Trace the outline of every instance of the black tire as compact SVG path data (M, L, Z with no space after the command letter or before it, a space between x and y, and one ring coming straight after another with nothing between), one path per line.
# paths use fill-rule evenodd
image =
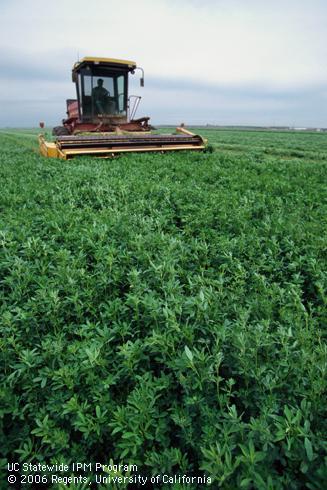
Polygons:
M57 136L61 136L68 135L70 134L67 128L63 126L55 126L52 131L52 135Z

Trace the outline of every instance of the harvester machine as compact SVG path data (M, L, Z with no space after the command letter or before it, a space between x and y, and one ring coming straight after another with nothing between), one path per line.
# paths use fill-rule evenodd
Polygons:
M149 122L150 117L135 118L135 114L141 98L140 96L129 95L128 87L129 75L134 74L136 70L141 70L140 84L144 87L144 71L132 61L92 57L86 57L74 64L72 71L72 79L76 86L77 99L67 99L67 118L62 121L62 125L53 128L54 141L46 141L44 134L39 136L40 152L45 156L66 159L79 155L92 155L100 157L109 157L118 153L141 152L161 152L183 150L204 150L206 142L201 136L194 134L182 127L176 128L176 134L162 134L155 132Z

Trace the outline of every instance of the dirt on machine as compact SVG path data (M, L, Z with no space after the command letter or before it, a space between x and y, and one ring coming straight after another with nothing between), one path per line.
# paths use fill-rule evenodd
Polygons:
M72 70L72 79L76 86L76 99L70 99L66 100L67 110L67 118L63 119L62 125L53 128L54 141L47 141L42 133L39 137L40 153L47 157L67 159L80 155L92 155L100 157L109 157L119 153L138 152L160 152L184 150L202 151L206 145L206 140L199 135L194 134L182 126L177 128L175 134L160 134L155 132L149 121L149 117L134 118L142 97L138 95L129 95L129 77L139 70L141 71L140 86L144 87L144 71L135 62L109 58L85 57L75 63Z

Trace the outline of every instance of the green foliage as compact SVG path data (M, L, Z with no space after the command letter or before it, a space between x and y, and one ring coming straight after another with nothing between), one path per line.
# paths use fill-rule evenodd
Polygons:
M135 154L104 161L84 158L66 162L39 157L31 134L0 133L1 146L0 169L2 184L1 200L0 265L1 446L4 459L11 461L96 462L122 461L138 465L143 475L180 474L212 476L214 489L323 489L327 480L326 436L326 174L327 134L204 131L214 150L207 153ZM173 488L197 488L176 484Z

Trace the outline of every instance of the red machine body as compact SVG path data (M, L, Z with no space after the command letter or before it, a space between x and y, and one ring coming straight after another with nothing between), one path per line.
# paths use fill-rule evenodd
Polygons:
M97 115L97 119L92 122L82 122L79 118L78 100L71 99L67 99L66 103L67 105L67 119L62 120L63 127L67 129L67 134L76 134L79 132L110 132L119 130L126 131L149 131L151 127L148 122L150 118L149 117L145 117L128 121L123 118L113 120L112 118L106 118L106 116Z

